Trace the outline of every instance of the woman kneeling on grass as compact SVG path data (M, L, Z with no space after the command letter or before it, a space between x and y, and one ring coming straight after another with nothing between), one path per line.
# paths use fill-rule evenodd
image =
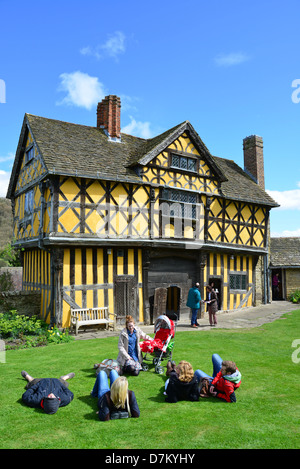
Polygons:
M136 326L134 320L132 316L128 315L126 318L126 322L125 327L120 333L118 345L119 351L118 355L117 360L120 365L121 369L121 373L127 373L137 377L142 368L141 364L142 362L142 354L139 345L140 340L152 340L150 336L143 332L140 328Z
M111 370L109 375L111 388L109 388L107 375L104 370L103 370L98 373L94 387L91 395L98 398L98 405L99 411L97 412L100 420L105 421L121 418L126 418L130 417L139 418L140 412L134 392L128 389L128 383L127 378L123 376L119 376L115 370Z
M180 400L198 401L200 396L198 381L196 376L190 363L186 361L180 361L176 367L175 363L168 362L167 367L167 374L169 377L165 384L165 388L166 402L174 403Z
M241 381L241 374L233 361L223 361L221 357L217 354L212 354L213 371L213 375L212 377L208 375L204 372L200 370L195 370L195 374L201 386L201 381L204 379L209 381L209 395L215 397L219 398L231 403L236 401L236 396L234 391L240 387Z

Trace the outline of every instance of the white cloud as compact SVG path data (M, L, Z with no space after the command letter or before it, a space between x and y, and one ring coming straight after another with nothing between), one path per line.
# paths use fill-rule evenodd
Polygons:
M271 237L300 237L300 228L299 228L295 230L285 230L281 232L273 232L271 229Z
M122 133L128 134L147 139L152 137L152 133L150 129L150 123L148 122L140 122L136 121L133 117L130 117L131 121L129 124L122 128Z
M2 170L0 170L0 197L6 197L8 186L11 174L9 172Z
M91 48L90 46L84 47L79 50L82 55L88 55L93 56L99 59L106 57L111 57L117 59L119 55L125 52L125 42L126 38L124 34L120 31L116 31L115 33L110 35L106 42L95 47L96 48Z
M282 191L278 191L266 190L267 193L279 204L280 204L280 207L275 210L300 210L300 189L294 189L292 190ZM296 186L300 187L300 182L298 182Z
M228 53L230 54L220 55L215 58L215 63L219 66L223 66L225 67L237 65L249 60L249 58L246 54L242 53Z
M79 107L83 107L89 110L105 97L106 92L103 84L99 82L97 77L92 77L85 73L78 71L71 73L64 73L60 75L61 82L58 90L68 93L67 94L64 99L56 104L60 104L74 105Z
M8 162L9 161L13 161L15 156L12 152L10 152L6 155L8 156L0 156L0 163Z

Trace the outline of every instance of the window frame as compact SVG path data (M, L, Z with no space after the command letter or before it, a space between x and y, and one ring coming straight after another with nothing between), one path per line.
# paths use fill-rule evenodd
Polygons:
M34 207L34 193L33 189L29 189L31 190L26 191L24 195L24 216L27 216L33 213Z
M197 156L189 153L181 152L177 151L169 150L169 165L170 169L176 170L181 172L194 174L198 174L198 169L199 161ZM179 158L179 166L175 166L173 163L173 156ZM186 168L182 167L180 163L181 159L186 159L187 161L187 166ZM195 169L189 169L189 161L193 161L194 163Z
M34 144L31 144L25 151L25 164L27 164L31 162L35 157L35 148Z
M179 204L181 207L181 215L172 214L170 208L170 219L184 219L193 221L197 221L197 206L199 205L198 198L198 194L194 192L184 190L180 190L173 188L165 187L161 189L160 196L160 202L167 203L171 207L172 204ZM191 196L195 196L195 201L190 202L190 201L186 202L180 199L180 196L184 195ZM192 216L185 216L185 208L191 208L192 212ZM178 193L179 199L177 200L169 196L173 193ZM162 214L163 217L166 214ZM194 210L194 215L193 213Z
M233 271L235 272L230 271L232 272L229 272L229 288L230 292L247 292L248 278L248 274L245 272L239 272ZM232 289L231 284L231 277L235 277L234 282L234 286ZM237 285L237 279L239 278L238 283Z

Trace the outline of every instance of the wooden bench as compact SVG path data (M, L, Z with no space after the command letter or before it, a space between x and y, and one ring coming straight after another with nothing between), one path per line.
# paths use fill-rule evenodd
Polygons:
M79 327L83 326L92 325L99 325L104 324L107 330L109 326L112 326L114 331L116 326L115 321L115 314L113 319L110 318L111 314L108 307L102 307L98 308L75 309L71 308L71 325L75 328L75 332L77 336Z

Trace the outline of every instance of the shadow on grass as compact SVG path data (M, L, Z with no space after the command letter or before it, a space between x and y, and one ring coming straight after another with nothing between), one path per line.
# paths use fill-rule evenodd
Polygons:
M98 409L97 405L98 399L91 396L91 395L88 395L84 396L79 396L78 399L79 400L91 408L91 412L84 415L84 418L87 420L99 420L98 415L95 413L99 410Z

